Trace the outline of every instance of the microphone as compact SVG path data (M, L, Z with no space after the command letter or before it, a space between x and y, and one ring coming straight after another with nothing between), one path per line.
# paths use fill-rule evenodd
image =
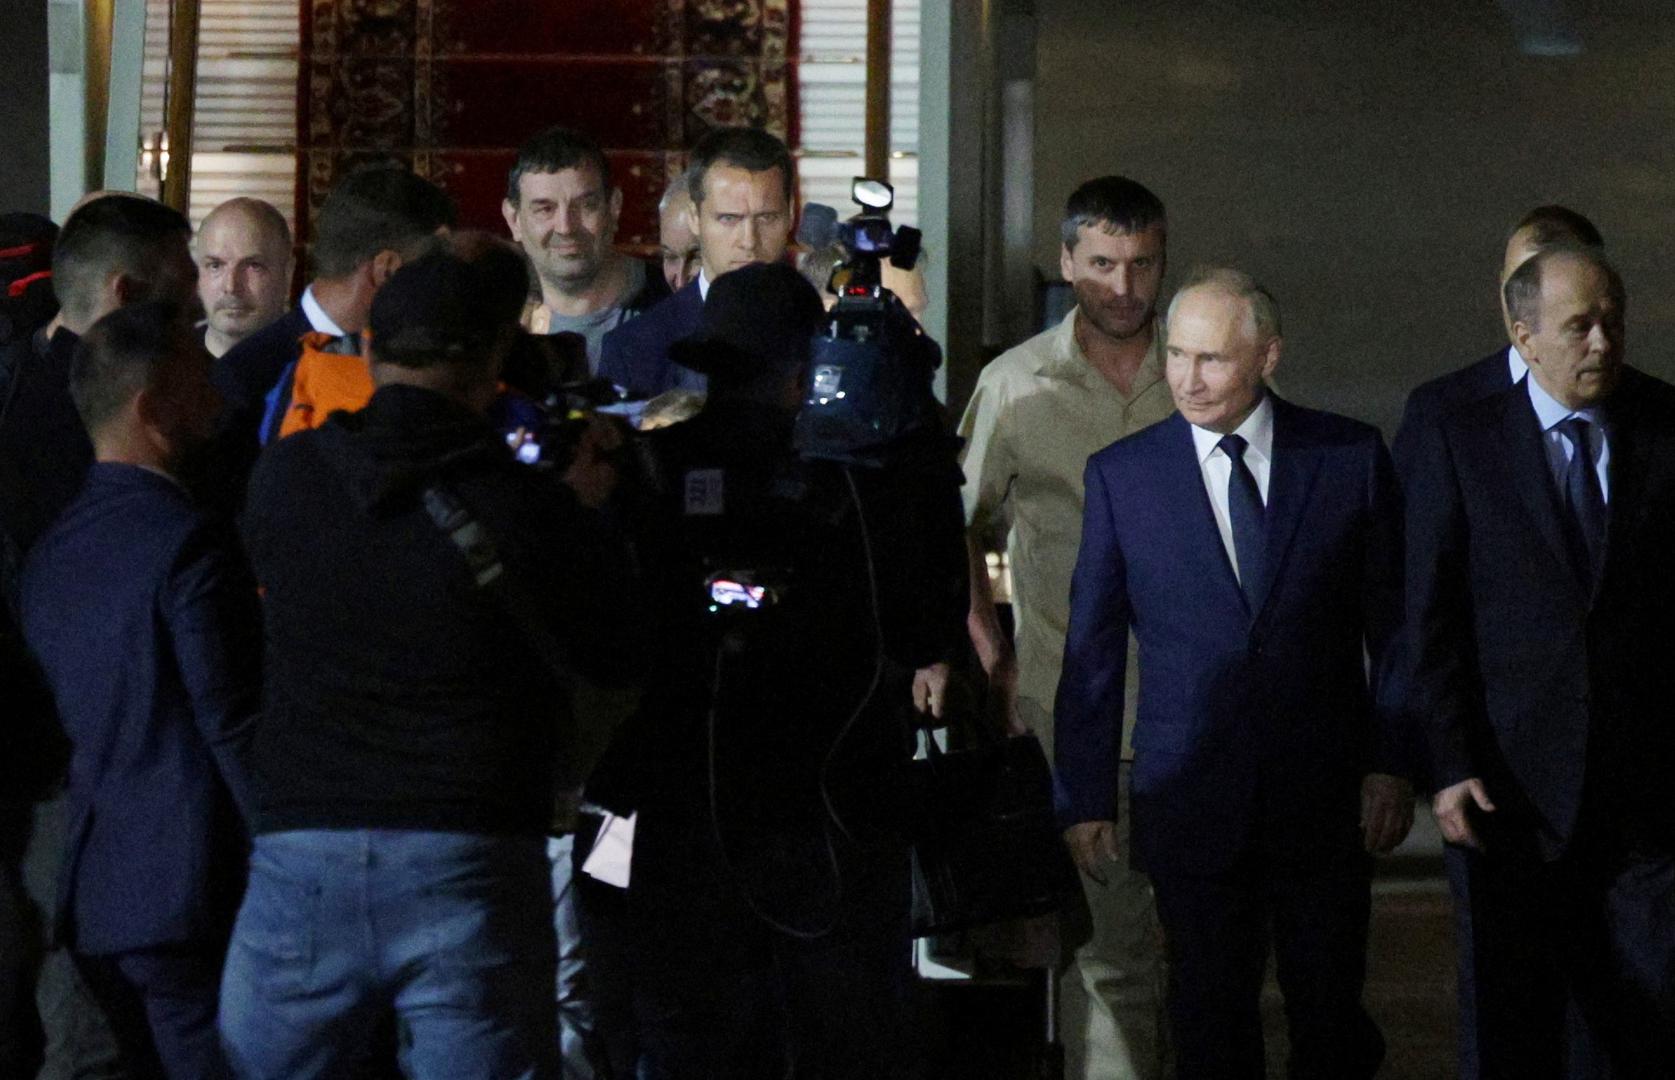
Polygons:
M836 240L838 229L838 212L832 207L817 203L806 203L803 209L796 236L797 242L811 251L826 247Z

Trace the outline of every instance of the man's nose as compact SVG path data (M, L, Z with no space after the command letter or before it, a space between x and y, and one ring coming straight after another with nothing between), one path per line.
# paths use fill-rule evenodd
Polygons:
M1112 290L1118 296L1126 296L1130 294L1132 283L1132 270L1127 264L1118 264L1112 276Z
M739 242L738 246L743 249L755 251L759 229L754 217L746 216L739 229L738 236Z

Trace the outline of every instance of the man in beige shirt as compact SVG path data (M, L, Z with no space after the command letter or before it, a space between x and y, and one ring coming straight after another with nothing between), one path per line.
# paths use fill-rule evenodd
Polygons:
M1053 704L1068 627L1070 581L1080 542L1084 468L1090 455L1119 439L1170 416L1174 403L1164 377L1164 341L1155 311L1165 270L1166 219L1163 204L1144 186L1122 177L1102 177L1083 184L1068 200L1062 227L1061 272L1073 288L1078 303L1063 322L1001 355L984 369L961 422L968 540L972 555L972 605L969 623L974 644L1012 730L1032 729L1051 754ZM1152 1080L1163 1075L1161 947L1150 883L1125 863L1112 862L1101 878L1082 876L1093 926L1061 981L1059 1021L1071 1080ZM1007 643L997 620L983 555L1003 541L1010 564L1016 647ZM1131 729L1137 682L1131 650L1126 729ZM1128 747L1120 783L1126 802Z

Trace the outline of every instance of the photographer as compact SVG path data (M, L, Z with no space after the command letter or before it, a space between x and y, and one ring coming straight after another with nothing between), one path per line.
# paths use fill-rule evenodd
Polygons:
M697 333L677 345L675 360L709 377L709 399L697 417L644 437L653 472L636 531L658 629L645 704L594 775L589 796L613 812L637 812L625 939L645 1077L898 1076L912 1072L904 1036L910 982L909 871L896 781L912 747L905 714L914 670L941 660L963 632L965 575L956 470L945 434L928 429L893 448L888 464L868 468L800 457L792 441L813 339L825 321L818 293L790 267L767 263L731 271L713 284Z
M370 309L372 402L270 446L252 477L244 535L265 599L267 658L264 716L251 745L256 835L248 891L233 934L223 993L222 1029L234 1070L242 1076L336 1077L391 1012L400 1021L403 1067L410 1076L469 1075L491 1078L551 1075L557 1047L552 1000L555 949L545 840L570 727L565 680L553 653L597 683L618 681L633 607L622 548L550 472L517 463L486 416L528 284L505 245L438 248L400 267L381 288ZM585 445L569 475L589 469Z

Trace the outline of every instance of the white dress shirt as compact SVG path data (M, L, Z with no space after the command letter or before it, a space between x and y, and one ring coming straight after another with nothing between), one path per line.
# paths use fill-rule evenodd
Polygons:
M1515 384L1526 376L1528 372L1528 365L1515 346L1508 346L1507 357L1511 383Z
M710 287L710 283L704 270L701 267L698 277L698 285L701 299L707 302L707 295Z
M336 338L346 337L347 332L341 329L326 312L315 297L312 285L308 285L301 298L300 305L310 325L315 332L328 334Z
M1229 509L1229 488L1233 461L1219 446L1223 434L1192 424L1191 429L1204 483L1227 556L1237 577L1238 566ZM1233 434L1241 436L1248 443L1243 458L1254 477L1264 505L1268 502L1273 440L1273 408L1271 399L1265 394L1257 406Z
M1569 463L1576 450L1569 439L1556 426L1573 415L1589 420L1589 440L1596 445L1586 448L1594 462L1603 498L1608 505L1610 497L1608 470L1610 451L1608 434L1594 408L1571 410L1550 396L1532 375L1526 379L1529 395L1543 432L1543 443L1549 464L1562 499L1565 487L1565 479Z

